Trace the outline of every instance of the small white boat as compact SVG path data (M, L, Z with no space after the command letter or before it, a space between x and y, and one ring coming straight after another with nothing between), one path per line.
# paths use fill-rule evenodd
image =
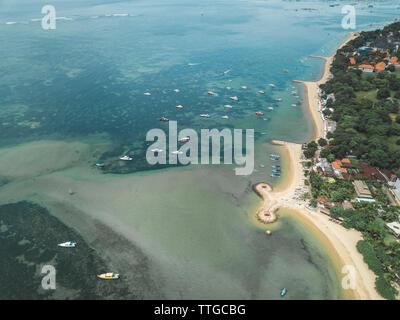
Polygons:
M176 106L177 109L182 109L184 107L181 105Z
M149 96L152 94L149 92L145 92L144 95Z
M291 104L291 107L296 107L298 105L294 104Z
M286 69L281 70L285 73L286 73L290 72Z
M114 274L116 273L108 272L110 273L106 273L98 275L98 278L108 280L112 280L119 279L119 274Z
M239 100L237 96L234 96L232 97L229 98L235 101L238 101Z
M208 114L200 114L200 117L206 118L210 118L210 115Z
M231 70L230 69L225 71L224 70L224 74L228 74Z
M125 161L129 161L134 160L132 158L126 155L122 157L119 159Z
M190 139L190 137L184 137L180 139L179 138L179 142L188 142Z
M162 149L154 148L156 149L151 149L150 151L155 153L155 152L159 153L164 151Z
M225 88L228 90L231 90L231 87L229 86Z
M226 115L225 115L220 118L224 119L228 119L230 118Z
M208 93L207 91L208 95L212 95L216 94L212 91L208 91Z
M265 94L265 92L261 90L257 92L260 94Z
M224 105L224 109L225 108L231 109L233 107L230 105Z
M178 89L174 89L174 92L179 93L181 91Z
M183 152L181 151L172 151L171 154L175 154L173 155L178 154L183 154Z
M274 110L275 109L271 106L267 108L270 110Z
M76 247L76 243L74 242L66 242L58 244L59 247L67 247L69 248Z
M201 64L199 63L189 63L186 65L191 66L195 66Z
M277 87L273 84L270 84L268 85L272 88L273 88Z
M247 90L247 86L242 86L240 87L244 90Z
M276 98L275 101L280 102L283 100L280 98Z

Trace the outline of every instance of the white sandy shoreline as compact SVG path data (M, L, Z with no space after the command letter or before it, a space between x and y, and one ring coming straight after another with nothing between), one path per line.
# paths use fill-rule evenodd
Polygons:
M345 290L344 297L351 299L382 299L375 289L375 274L371 271L363 260L362 255L356 250L356 243L362 239L360 232L346 229L340 225L331 222L326 215L306 209L304 201L293 199L297 188L304 185L304 180L303 167L301 163L302 150L301 144L282 141L272 141L273 144L279 145L284 148L288 155L288 166L287 170L290 176L285 183L274 190L271 187L260 184L255 187L258 193L262 196L264 200L261 208L257 211L257 215L261 215L266 210L275 211L280 208L285 208L292 209L294 215L310 228L323 242L331 254L340 274L343 267L348 265L354 267L355 273L356 286L354 290ZM330 76L330 66L336 53L328 57L317 57L325 60L324 71L320 80L313 82L307 81L295 81L304 85L307 93L308 107L314 126L314 140L324 136L324 124L319 109L319 85L327 81ZM349 38L340 45L338 49L357 36L355 33L351 33Z

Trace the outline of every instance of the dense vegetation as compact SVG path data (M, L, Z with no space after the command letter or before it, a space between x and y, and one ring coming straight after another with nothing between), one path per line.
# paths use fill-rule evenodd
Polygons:
M387 299L394 299L398 291L391 284L399 283L400 265L400 244L393 236L388 228L386 228L385 223L397 220L400 212L400 208L397 206L384 205L380 202L374 203L359 202L361 203L353 203L354 209L349 209L345 210L340 206L332 207L330 211L332 217L338 218L342 216L343 220L342 225L347 228L353 228L363 233L364 240L358 242L357 247L358 251L363 255L365 261L369 267L378 277L375 284L378 293Z
M323 197L327 199L327 201L334 202L342 202L346 200L352 200L355 196L355 190L353 185L351 181L342 179L336 179L332 178L326 179L322 179L316 172L312 171L310 174L310 183L312 187L311 191L313 198Z
M356 69L347 69L350 65L348 54L369 43L373 46L379 46L392 33L398 34L400 30L400 23L394 23L383 30L364 32L356 39L350 42L337 52L331 70L334 76L331 80L321 86L324 98L328 98L324 115L337 123L337 127L334 133L327 137L331 138L329 151L324 151L325 155L332 154L337 158L342 158L349 154L355 155L360 159L374 166L393 170L397 170L400 166L400 120L399 109L400 89L400 71L393 72L387 71L366 74ZM357 63L372 63L384 57L386 53L377 52L355 56ZM392 58L400 55L395 49L389 46L386 50Z

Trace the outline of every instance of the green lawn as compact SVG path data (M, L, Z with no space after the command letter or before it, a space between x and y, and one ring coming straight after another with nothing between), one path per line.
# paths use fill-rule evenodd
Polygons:
M377 96L377 91L378 90L374 89L370 91L363 91L355 92L356 96L356 100L359 101L364 98L368 99L374 102L377 102L378 100L376 96Z

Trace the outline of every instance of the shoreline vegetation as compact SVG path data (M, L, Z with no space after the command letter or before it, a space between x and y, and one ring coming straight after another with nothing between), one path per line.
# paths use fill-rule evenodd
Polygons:
M299 201L298 197L294 197L297 188L305 188L305 176L303 172L302 157L302 145L298 143L272 140L271 143L282 147L288 155L288 167L285 171L289 172L289 177L280 185L274 189L267 184L261 183L254 186L254 190L262 197L263 202L256 214L259 221L267 223L276 221L276 211L280 208L290 209L298 219L311 228L327 249L336 265L338 273L344 271L343 267L348 266L354 267L356 284L354 290L343 290L343 296L350 299L382 299L375 289L375 283L376 275L371 271L363 260L363 256L358 252L356 246L359 240L363 240L360 232L346 229L340 225L333 223L326 215L304 208L304 201ZM309 56L325 60L323 74L317 82L294 80L294 82L303 84L306 88L308 109L312 118L314 129L314 140L326 136L326 129L319 110L319 86L327 81L332 77L330 67L337 51L359 35L351 31L349 36L330 57ZM264 211L269 211L269 215L265 216ZM341 274L345 276L346 272Z

